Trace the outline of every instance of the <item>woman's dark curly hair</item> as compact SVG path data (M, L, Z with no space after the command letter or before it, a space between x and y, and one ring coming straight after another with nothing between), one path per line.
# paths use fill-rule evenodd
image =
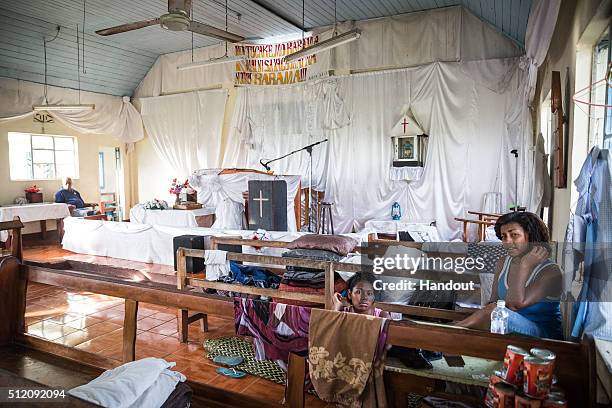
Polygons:
M548 246L550 239L549 231L547 226L536 214L528 212L512 212L505 214L498 218L494 227L496 235L499 239L502 239L501 234L501 226L511 223L517 223L527 232L528 242L544 244Z

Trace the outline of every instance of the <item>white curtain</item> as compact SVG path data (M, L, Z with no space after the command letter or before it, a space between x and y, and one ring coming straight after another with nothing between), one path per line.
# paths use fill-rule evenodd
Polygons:
M223 120L227 95L226 90L194 92L184 94L140 99L141 113L144 125L156 153L176 171L176 176L180 178L187 178L195 169L213 168L220 167L221 139Z
M531 124L529 112L518 97L525 74L514 64L499 64L510 68L499 70L499 80L507 81L504 91L494 92L488 85L476 82L461 63L436 63L420 67L392 72L355 75L296 86L268 88L239 88L223 167L245 167L260 168L259 159L274 157L321 139L329 138L329 143L314 150L314 185L326 191L325 199L334 202L334 218L336 230L343 232L363 228L366 220L378 218L389 219L392 203L398 200L407 219L418 220L429 219L437 221L440 234L446 239L459 238L461 231L454 217L463 217L468 209L480 209L484 194L489 191L502 191L504 209L511 203L514 184L514 166L505 150L517 141L525 142L529 136L524 134ZM391 180L392 146L390 132L405 106L409 107L430 137L425 169L420 180L410 183ZM308 178L307 153L300 153L272 164L276 174L297 174L302 176L306 186Z
M47 104L95 104L95 110L69 111L52 111L48 112L62 123L80 133L101 134L109 134L124 143L132 143L142 139L144 135L140 114L130 102L129 98L92 93L79 91L49 86L47 90ZM0 78L0 122L23 118L33 114L32 105L41 105L44 101L44 85L18 80L6 78Z
M267 161L299 149L305 146L325 139L329 134L329 129L348 122L345 112L339 109L334 80L297 86L281 87L238 88L235 108L230 127L223 167L251 168L265 170L259 160ZM310 157L306 151L302 151L270 164L271 169L277 174L286 175L303 175L302 183L305 188L308 184ZM324 143L313 148L313 187L320 191L325 190L328 156L328 145Z
M525 39L526 63L528 67L528 80L525 92L525 97L530 104L533 101L537 78L537 72L539 67L543 62L547 54L555 27L561 3L561 0L534 0L531 7Z

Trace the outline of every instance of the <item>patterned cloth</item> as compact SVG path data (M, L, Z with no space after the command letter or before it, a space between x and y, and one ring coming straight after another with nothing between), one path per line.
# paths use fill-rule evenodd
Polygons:
M385 351L387 320L372 316L318 309L313 309L310 324L308 363L311 381L318 395L322 400L352 407L375 407L382 408L387 406L383 378Z
M290 352L303 356L307 356L308 340L308 332L311 309L306 307L288 305L280 303L266 302L244 298L234 298L234 305L236 334L254 337L255 355L258 360L274 360L285 368Z

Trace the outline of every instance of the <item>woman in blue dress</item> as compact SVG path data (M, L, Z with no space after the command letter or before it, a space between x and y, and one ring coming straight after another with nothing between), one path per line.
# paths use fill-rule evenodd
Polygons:
M501 216L497 221L495 227L496 234L502 241L509 255L500 259L497 263L490 304L455 325L489 331L491 315L497 300L505 300L509 315L508 326L509 332L543 338L562 339L562 330L559 298L562 282L560 269L550 258L549 232L547 227L537 215L527 212L513 212Z

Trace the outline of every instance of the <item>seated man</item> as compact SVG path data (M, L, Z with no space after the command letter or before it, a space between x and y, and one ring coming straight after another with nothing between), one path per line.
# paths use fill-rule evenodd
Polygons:
M94 204L85 203L78 191L72 188L72 180L70 177L66 177L63 184L63 188L57 191L55 195L55 203L67 203L73 216L82 216L93 215L95 212L93 208Z

